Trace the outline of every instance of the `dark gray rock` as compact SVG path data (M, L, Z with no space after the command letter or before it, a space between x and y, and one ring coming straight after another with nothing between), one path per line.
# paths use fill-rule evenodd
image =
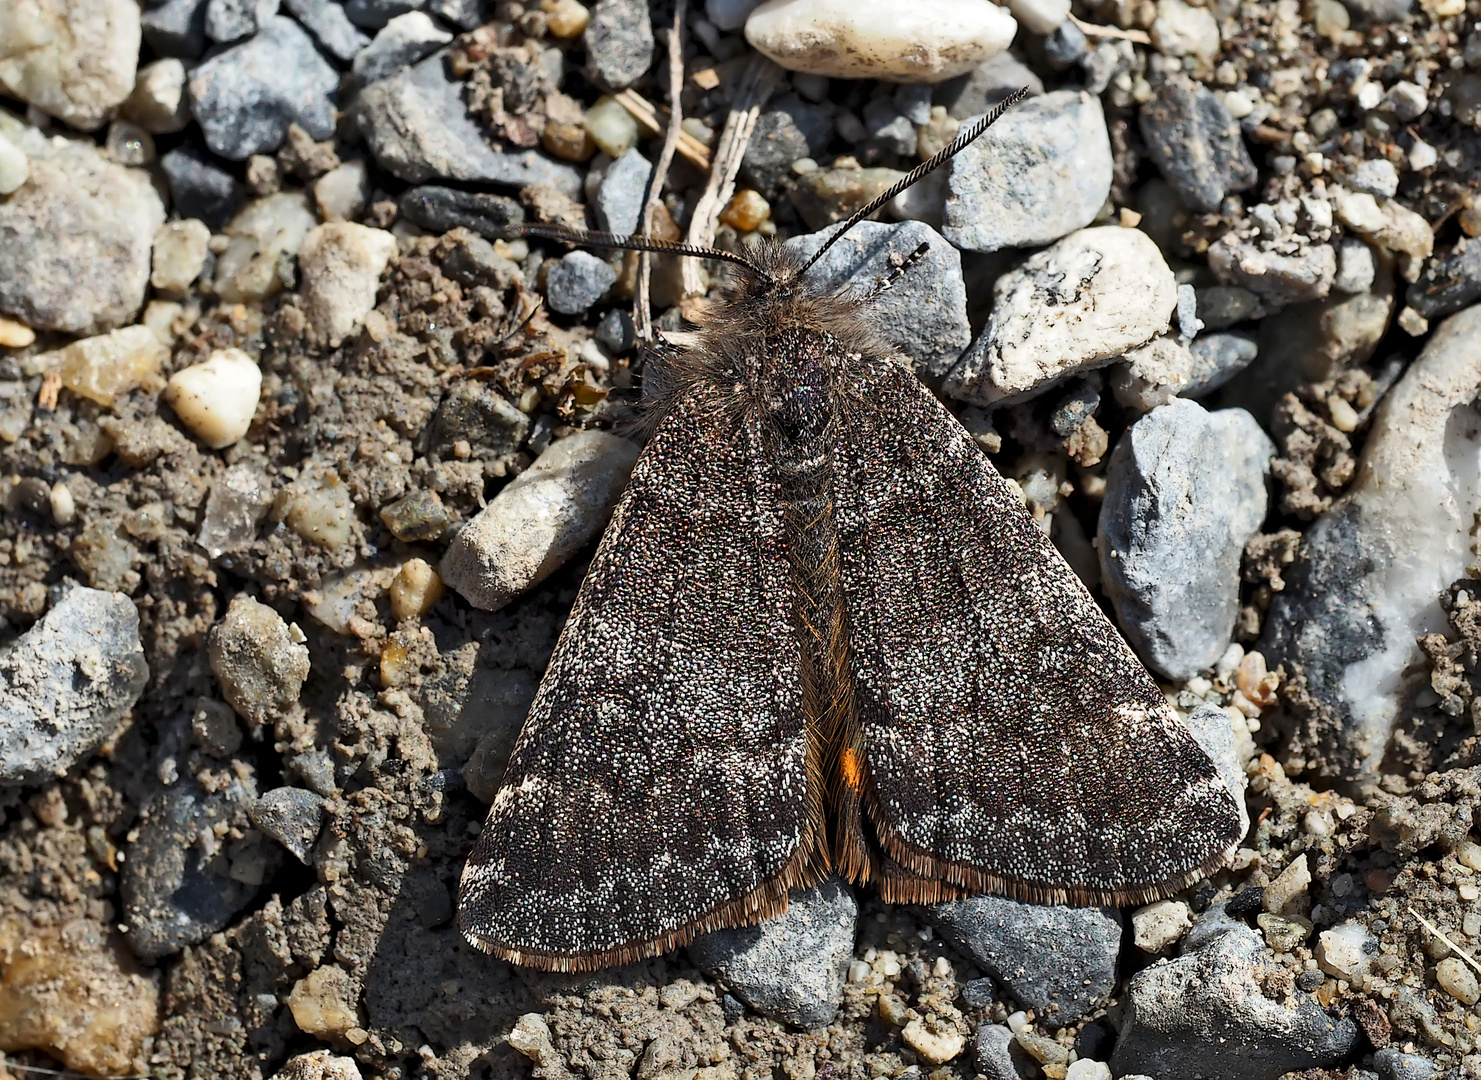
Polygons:
M1436 1070L1435 1064L1415 1054L1406 1054L1394 1047L1386 1047L1377 1051L1373 1056L1372 1063L1379 1080L1430 1080Z
M1031 94L1043 94L1043 81L1023 62L1007 52L1001 52L980 63L973 71L938 84L934 92L934 102L948 109L949 116L959 120L981 115L1019 88L1027 87Z
M376 35L373 41L354 57L352 69L357 80L361 85L367 85L392 75L432 54L452 40L452 35L441 29L424 12L408 12L391 20Z
M1123 1027L1110 1063L1116 1076L1139 1072L1158 1077L1201 1077L1205 1080L1275 1080L1286 1072L1332 1066L1350 1052L1359 1035L1352 1019L1331 1020L1310 997L1267 996L1267 980L1274 970L1273 955L1256 932L1243 926L1212 938L1203 947L1141 971L1130 980Z
M330 0L283 0L284 6L309 32L323 49L342 62L349 62L370 44L370 39L352 24L341 5Z
M1122 920L1116 909L1027 904L994 895L925 907L925 915L954 946L988 974L1023 1006L1035 1010L1041 1023L1054 1027L1070 1024L1105 1004L1114 988L1122 931Z
M942 234L959 248L987 252L1014 247L1043 246L1093 222L1109 195L1114 168L1109 136L1100 100L1082 91L1064 90L1031 98L1008 112L981 138L957 155L948 167Z
M655 42L648 0L598 0L591 8L590 21L583 34L583 42L586 48L588 73L599 86L609 90L619 90L630 86L646 74L653 61Z
M973 1062L978 1073L990 1080L1029 1080L1039 1074L1038 1064L1017 1042L1011 1030L1000 1024L982 1024L976 1030Z
M40 783L66 772L75 762L96 750L112 733L137 700L150 676L140 642L138 613L128 596L77 586L60 596L43 618L0 653L0 785Z
M278 10L280 0L208 0L205 28L207 37L212 41L221 44L229 44L255 35Z
M915 150L917 141L915 125L906 116L902 115L892 99L880 97L871 99L864 107L862 119L868 143L882 151L899 156L911 155Z
M1407 19L1414 9L1414 0L1342 0L1354 22L1369 25L1394 23Z
M169 185L173 212L180 218L197 218L218 230L238 211L245 197L245 189L239 181L209 156L187 142L162 156L160 164Z
M327 752L319 749L312 749L287 757L285 765L285 778L298 780L310 790L326 798L332 797L336 793L335 772L333 760Z
M1246 288L1230 285L1215 285L1195 289L1197 315L1207 331L1224 329L1239 323L1261 318L1267 313L1258 296Z
M554 162L534 150L503 152L491 146L480 124L469 114L462 95L464 83L451 77L445 69L445 54L437 53L393 76L377 81L360 92L353 110L360 129L380 165L403 180L415 183L441 178L519 187L545 184L573 197L579 196L582 174L570 165Z
M1247 289L1257 295L1263 304L1272 309L1325 298L1331 290L1337 274L1336 250L1329 244L1308 245L1290 254L1264 250L1255 242L1227 233L1210 246L1208 253L1209 268L1222 283Z
M821 106L805 101L795 94L789 93L772 99L760 117L744 155L740 175L742 182L761 192L769 199L774 199L783 181L789 177L791 163L803 157L819 158L824 153L833 137L835 126L832 115Z
M461 30L466 31L474 30L492 21L495 11L493 0L430 0L425 6L425 10Z
M1260 647L1271 667L1284 662L1289 680L1299 679L1306 704L1294 727L1309 771L1318 777L1365 781L1377 771L1397 720L1405 714L1410 694L1428 683L1429 668L1415 642L1422 635L1450 631L1436 597L1468 573L1476 491L1481 487L1481 418L1471 406L1481 381L1481 307L1473 306L1445 320L1375 412L1354 485L1305 532L1297 559L1267 616Z
M127 941L136 956L149 962L172 954L224 928L234 915L250 904L280 854L262 842L261 834L248 828L247 810L257 798L251 783L233 777L226 787L208 794L193 780L181 780L151 800L144 808L136 838L128 847L120 881ZM248 833L243 840L224 844L215 837L235 827Z
M909 358L917 372L925 379L941 379L971 341L971 332L966 311L966 293L959 252L928 225L914 221L893 224L860 222L809 271L809 278L822 288L836 289L848 286L866 292L893 269L892 257L906 258L923 242L930 244L927 253L869 306L868 312L884 339ZM787 248L809 256L842 226L834 226L822 232L787 240Z
M1217 332L1201 335L1192 341L1190 348L1194 361L1188 384L1179 392L1183 397L1196 398L1219 389L1252 363L1258 354L1257 338L1252 334L1237 332Z
M615 355L622 355L632 350L636 345L635 328L631 314L619 308L614 308L603 317L595 332L597 341Z
M439 406L432 420L431 449L442 457L450 457L456 441L467 441L478 457L499 458L513 454L522 445L530 430L531 419L485 382L464 379L456 384Z
M1422 277L1408 288L1405 298L1407 304L1427 319L1448 315L1481 300L1481 239L1462 238L1448 255L1426 261Z
M481 237L476 236L465 239L444 258L443 267L447 274L466 285L489 285L501 292L512 283L523 278L523 274L518 263L498 254L490 243Z
M311 853L321 831L324 811L324 798L312 791L295 787L281 787L266 792L249 810L250 819L265 835L279 843L305 865L311 864Z
M631 147L609 165L600 185L595 204L597 222L601 228L619 235L630 235L638 233L646 188L652 172L652 165L635 147Z
M345 0L345 12L350 21L359 26L369 29L378 29L388 24L391 20L408 12L422 8L425 0Z
M1073 22L1067 19L1045 37L1043 46L1045 59L1054 70L1066 70L1079 61L1087 51L1087 38L1083 31Z
M328 139L334 132L334 98L340 81L337 72L319 53L308 33L290 18L275 15L251 39L217 54L197 67L190 76L191 109L212 152L231 160L244 160L253 154L272 152L282 144L290 124L297 123L316 140Z
M1238 612L1241 557L1246 543L1258 532L1267 510L1266 480L1276 448L1251 415L1240 408L1210 413L1194 402L1176 398L1140 418L1112 452L1097 533L1103 581L1126 637L1147 665L1171 679L1186 679L1215 663L1230 643Z
M584 312L599 300L617 280L618 272L607 262L589 252L578 250L567 253L548 270L546 280L546 299L551 308L558 313L572 315Z
M167 0L163 4L145 10L141 15L141 29L144 40L157 57L199 58L205 50L206 44L205 26L208 0Z
M1153 99L1141 108L1140 127L1155 165L1188 207L1214 213L1226 195L1250 189L1259 177L1243 141L1240 127L1212 91L1180 75L1165 80Z
M759 6L760 0L705 0L704 9L706 18L720 30L729 31L741 29L750 13L755 7Z
M464 227L486 238L497 239L508 237L510 227L524 223L524 210L514 198L492 194L469 192L438 185L423 185L405 190L398 202L401 215L429 232L440 234L457 227Z
M857 906L851 889L832 878L792 895L787 912L754 926L716 931L702 936L689 945L689 955L696 965L726 985L735 996L770 1019L809 1030L825 1026L835 1018L842 1001L845 972L854 947Z

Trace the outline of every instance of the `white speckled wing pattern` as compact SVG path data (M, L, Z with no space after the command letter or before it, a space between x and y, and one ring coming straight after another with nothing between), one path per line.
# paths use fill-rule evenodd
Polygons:
M760 471L754 430L695 390L664 417L641 458L570 615L463 878L459 914L464 933L481 948L512 961L573 971L609 966L679 945L700 929L748 922L785 906L787 890L822 873L808 864L817 797L809 797L808 743L803 714L791 581L774 479ZM698 537L725 537L726 543L697 543Z
M1214 768L1134 655L995 470L950 414L914 377L889 359L860 357L846 394L860 406L835 410L834 501L854 684L865 762L865 808L885 853L923 881L908 883L896 899L930 899L929 881L1041 902L1136 903L1167 894L1223 863L1238 840L1237 808Z

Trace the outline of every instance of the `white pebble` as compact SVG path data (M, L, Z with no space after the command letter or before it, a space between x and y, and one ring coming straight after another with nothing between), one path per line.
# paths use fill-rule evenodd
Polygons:
M51 489L49 496L51 514L55 523L64 526L75 520L76 510L74 497L65 483L58 481Z
M194 218L167 222L156 234L153 242L151 284L155 289L172 293L184 293L200 274L205 264L211 237L210 229L201 221Z
M1451 957L1439 962L1436 967L1436 980L1442 989L1467 1006L1474 1005L1481 997L1481 992L1476 975L1461 959Z
M1304 852L1294 860L1264 889L1262 899L1265 910L1275 914L1285 914L1297 898L1305 894L1312 880L1309 870L1307 856Z
M935 1065L943 1064L957 1057L965 1049L966 1037L953 1029L933 1030L920 1019L911 1019L901 1031L901 1038L928 1063Z
M1472 870L1481 871L1481 846L1466 838L1456 849L1454 853L1457 860L1463 865Z
M754 11L746 21L745 36L753 46L787 69L838 78L878 78L903 82L939 82L973 69L978 63L1007 49L1016 34L1017 23L1007 11L983 0L935 0L930 4L899 4L889 0L769 0Z
M1366 82L1358 89L1355 99L1356 103L1361 110L1368 111L1374 109L1381 103L1383 96L1383 89L1379 84L1372 82Z
M238 348L214 351L206 361L183 369L171 376L163 397L172 407L183 424L206 445L214 449L222 449L240 440L249 429L259 401L262 377L258 365Z
M0 135L0 195L8 195L19 189L29 177L29 161L25 153L11 141Z
M404 563L391 583L388 593L392 615L398 621L425 615L442 595L444 591L442 580L434 568L423 559L413 558Z
M1069 1064L1064 1076L1064 1080L1112 1080L1112 1071L1106 1063L1086 1058L1081 1058Z
M305 237L299 252L299 264L303 279L301 296L312 335L334 348L357 327L374 307L378 282L381 274L397 251L396 239L390 232L348 222L332 222L313 228Z
M1182 937L1192 927L1191 910L1185 902L1174 900L1162 900L1146 906L1135 912L1132 917L1134 943L1139 950L1152 954L1163 951Z
M1367 929L1360 924L1349 922L1340 925L1319 935L1314 954L1320 969L1330 976L1356 984L1368 973L1370 961L1366 948L1374 941Z
M1011 1013L1006 1019L1005 1024L1014 1034L1018 1034L1029 1029L1031 1025L1028 1020L1026 1012L1022 1011Z
M1203 7L1193 7L1180 0L1159 0L1156 8L1157 14L1151 29L1152 40L1159 52L1171 57L1195 56L1208 58L1218 54L1221 41L1217 22L1212 12Z
M861 984L867 981L872 970L869 965L861 960L856 960L849 963L847 979L850 984Z
M1410 169L1417 172L1432 168L1438 161L1438 153L1434 146L1416 138L1408 153L1407 160Z
M1012 14L1025 29L1034 34L1046 35L1052 32L1069 16L1071 7L1070 0L1008 0L1008 7Z

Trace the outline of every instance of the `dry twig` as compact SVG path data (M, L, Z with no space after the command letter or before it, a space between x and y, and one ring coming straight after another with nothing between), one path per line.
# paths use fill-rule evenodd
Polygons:
M640 234L652 238L655 216L662 197L663 186L679 141L682 119L681 96L683 81L683 34L687 0L676 0L668 45L671 109L664 142L656 165L650 177L640 222ZM648 251L638 253L638 270L634 301L634 320L636 339L642 345L652 340L652 331L650 295L652 256Z

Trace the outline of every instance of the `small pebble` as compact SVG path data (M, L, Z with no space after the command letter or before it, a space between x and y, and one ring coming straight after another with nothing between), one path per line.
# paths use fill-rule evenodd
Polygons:
M1172 57L1194 56L1206 59L1214 57L1218 52L1221 44L1218 24L1213 12L1202 6L1192 6L1180 0L1157 0L1156 16L1151 28L1152 43L1164 55Z
M111 409L120 397L140 386L158 388L162 367L170 352L147 326L134 325L100 336L81 339L59 350L44 354L36 360L38 368L56 370L65 389Z
M1112 1071L1106 1063L1086 1058L1082 1058L1072 1062L1067 1066L1064 1076L1064 1080L1112 1080Z
M0 317L0 347L11 348L23 348L32 344L36 339L35 332L29 327L22 323L13 320Z
M156 235L153 247L151 285L158 290L170 293L184 293L202 272L208 255L208 244L211 237L209 228L200 220L187 218L166 223Z
M391 584L388 592L392 615L398 622L427 615L444 591L442 581L434 568L424 560L415 558L409 560L401 566Z
M1461 960L1455 957L1450 957L1439 962L1436 966L1435 973L1436 981L1442 989L1466 1006L1475 1005L1481 998L1481 990L1478 986L1477 976L1472 969Z
M344 163L319 177L313 184L314 199L321 217L327 222L345 222L354 220L363 214L371 193L370 180L366 161L356 159Z
M305 865L311 865L312 850L321 831L324 808L324 798L311 791L294 787L281 787L266 792L248 812L252 822L266 835L279 843Z
M296 627L289 624L272 608L243 593L236 594L223 618L207 634L207 655L226 701L250 725L270 723L297 701L310 669L309 651Z
M444 534L451 523L451 518L435 491L419 490L382 508L380 514L383 521L397 539L409 543L423 542L436 540Z
M834 78L861 79L880 78L898 82L938 82L969 71L987 57L1005 51L1016 33L1016 23L1007 11L979 0L937 0L927 7L900 6L887 0L773 0L751 14L745 25L745 37L754 47L787 69Z
M1257 182L1258 174L1243 141L1239 126L1221 100L1202 85L1179 75L1166 80L1140 112L1140 127L1156 167L1188 207L1209 212L1217 211L1225 194L1247 190ZM1205 8L1191 9L1212 20ZM1183 7L1180 0L1169 0Z
M163 396L184 425L202 442L213 449L223 449L240 440L249 430L259 402L262 379L261 370L255 362L238 348L214 351L206 361L184 368L171 376Z
M452 35L438 26L428 15L421 11L408 11L390 19L376 34L374 39L354 56L352 67L356 80L363 86L395 74L426 57L451 41Z
M621 104L611 97L601 97L586 111L584 121L586 130L601 151L614 158L619 158L637 143L638 133L637 120Z
M1142 908L1132 914L1133 940L1136 947L1144 952L1154 954L1162 952L1182 937L1192 925L1191 911L1185 902L1173 900L1162 900Z
M355 331L374 307L380 277L397 251L396 238L389 232L350 222L330 222L314 228L305 235L299 253L302 306L308 320L311 337L334 348Z
M580 35L586 28L590 21L590 10L576 0L544 0L540 9L545 13L547 31L557 39L568 40Z
M920 1019L910 1019L901 1030L901 1039L919 1054L924 1061L933 1065L941 1065L956 1058L965 1048L966 1036L950 1027L933 1027Z
M627 150L611 163L602 179L595 202L595 210L598 224L603 228L619 235L631 235L639 232L645 192L653 169L652 164L634 147Z
M617 280L618 272L609 263L587 251L576 250L563 255L548 272L546 278L546 298L552 310L562 314L572 315L584 312L602 298Z
M1022 27L1031 33L1039 35L1047 35L1054 31L1066 21L1070 13L1071 3L1067 0L1009 0L1007 6Z
M298 1028L306 1034L320 1038L335 1039L344 1037L350 1030L359 1027L356 985L347 972L334 963L316 969L294 984L288 998L289 1010Z
M1312 880L1308 867L1307 856L1303 851L1264 890L1262 900L1265 911L1275 914L1282 914L1291 909L1298 899L1304 896Z
M164 58L139 68L133 91L122 107L121 114L152 134L167 134L183 130L190 120L188 97L186 93L186 68L179 58Z
M759 193L751 189L742 189L733 196L720 215L720 220L741 232L751 232L767 220L770 214L770 205Z
M648 0L596 0L590 10L589 22L583 32L582 40L586 53L586 72L599 87L616 91L632 85L644 76L652 65L656 45Z

